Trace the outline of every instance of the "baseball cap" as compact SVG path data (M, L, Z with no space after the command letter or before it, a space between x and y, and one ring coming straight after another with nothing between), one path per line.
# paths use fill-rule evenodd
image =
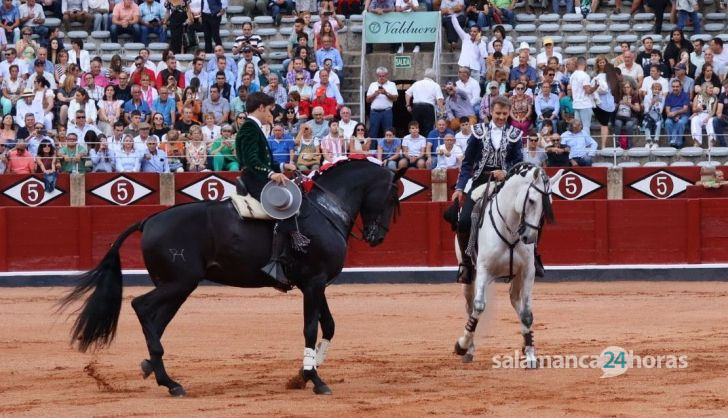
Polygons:
M498 88L498 83L494 81L492 81L488 83L487 88L489 91L492 88Z
M552 38L548 36L547 36L543 38L543 45L545 45L549 44L553 45L554 43Z
M686 68L685 64L681 63L678 63L675 67L676 70L686 70Z

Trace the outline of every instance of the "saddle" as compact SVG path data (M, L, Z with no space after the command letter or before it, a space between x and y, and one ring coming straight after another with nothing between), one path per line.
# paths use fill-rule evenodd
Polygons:
M261 202L248 193L247 189L239 176L236 180L236 187L237 193L231 196L231 200L241 219L273 220L263 209Z

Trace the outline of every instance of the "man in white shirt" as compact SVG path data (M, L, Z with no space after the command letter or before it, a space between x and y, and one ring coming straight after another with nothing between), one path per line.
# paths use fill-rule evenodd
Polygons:
M702 39L696 39L692 41L694 51L690 53L690 61L695 67L695 73L688 75L694 78L696 78L701 74L703 65L705 61L703 50L704 43Z
M473 107L475 113L478 114L480 106L481 97L481 89L477 79L471 76L471 69L461 66L458 71L458 80L456 83L456 88L465 91L467 94L470 102Z
M369 85L366 96L366 102L369 103L371 108L370 117L369 137L374 138L383 138L384 130L393 126L393 115L392 108L398 97L397 87L393 82L388 80L388 69L385 67L377 67L376 72L377 80Z
M479 37L481 30L477 25L470 26L469 33L465 32L458 23L457 17L454 13L450 16L454 28L462 42L460 54L458 61L458 65L462 68L464 67L470 69L470 74L474 79L479 80L480 78L481 62L485 59L479 46Z
M660 83L662 87L662 92L668 92L669 90L668 80L660 75L660 67L656 65L650 66L650 76L645 78L643 82L639 91L640 99L643 100L646 94L651 91L651 87L653 83Z
M627 77L631 78L634 82L633 87L641 86L644 78L644 74L643 70L641 66L635 63L635 57L634 53L630 51L626 51L623 55L624 62L618 65L623 77Z
M358 121L351 119L351 109L345 106L341 108L339 112L341 119L339 122L339 129L342 133L342 135L345 139L349 139L353 136L355 127L358 123Z
M5 52L6 59L0 63L0 75L5 79L9 79L10 75L9 70L10 65L18 65L19 70L19 74L21 77L28 72L27 66L24 60L17 58L17 52L15 48L7 48Z
M578 57L576 62L577 68L571 76L569 83L572 89L573 106L576 119L580 120L582 124L588 131L591 124L593 113L593 109L595 103L592 95L596 89L592 83L590 76L585 72L586 64L586 59L583 57Z
M550 58L555 56L559 60L559 64L563 63L562 55L554 50L554 43L551 37L547 36L543 38L544 50L536 56L536 63L537 67L541 72L546 67Z
M405 95L407 105L407 109L411 114L413 120L419 122L419 132L430 132L434 126L435 118L435 110L434 103L444 112L444 97L440 85L434 81L436 74L433 68L429 68L425 70L423 79L414 83L406 90Z
M713 53L713 61L715 68L715 73L720 74L725 74L728 70L728 48L724 47L724 43L721 38L715 37L710 42L710 47Z
M45 39L49 31L48 27L43 25L45 21L45 14L42 5L36 3L36 0L27 0L26 3L19 6L20 24L23 27L29 27L32 29L32 33L39 35L40 39Z
M455 140L457 145L464 151L467 147L467 143L469 138L472 133L472 128L470 123L470 119L467 117L460 117L460 129L455 135Z

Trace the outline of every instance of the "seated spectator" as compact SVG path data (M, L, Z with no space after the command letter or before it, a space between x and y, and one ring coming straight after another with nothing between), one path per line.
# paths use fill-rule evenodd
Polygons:
M319 86L316 92L316 97L312 100L311 105L314 108L319 107L323 109L324 113L324 119L328 120L332 120L335 118L337 111L337 105L335 99L327 96L325 87Z
M282 167L285 164L294 164L295 158L295 144L292 136L285 132L284 126L280 123L276 123L273 127L270 135L268 139L268 144L273 156L273 162Z
M66 140L65 145L61 147L59 154L62 166L62 171L66 173L84 173L86 170L86 166L85 162L88 154L86 148L78 143L79 142L78 135L72 131L66 134Z
M98 140L99 142L89 147L89 156L92 163L92 172L106 172L108 173L113 172L116 166L114 151L109 148L107 137L101 135Z
M35 160L36 172L42 174L46 192L52 193L55 189L56 182L60 166L58 162L55 147L50 139L44 139L39 145L38 152Z
M427 169L430 165L430 161L432 145L424 136L419 135L419 124L416 120L409 123L409 134L404 137L402 141L402 152L405 160L411 167L423 169ZM446 126L446 121L441 119L437 122L442 127L449 130ZM433 132L438 131L435 128Z
M75 119L76 114L79 110L83 110L85 115L85 122L91 125L95 125L97 120L97 110L96 104L93 100L89 98L88 93L84 88L80 88L75 91L74 99L70 102L68 110L69 124L75 124L76 118Z
M122 115L122 108L123 102L116 99L116 93L113 85L109 85L104 90L104 97L98 102L99 106L97 126L107 135L111 135L115 123L121 119Z
M64 32L67 33L71 30L69 25L73 22L81 22L85 31L90 32L92 25L93 18L89 11L88 5L87 1L79 0L62 0L61 3L62 20L64 27Z
M334 82L330 80L331 76L335 75L334 73L329 71L325 69L321 69L318 73L320 80L316 83L314 79L314 84L311 91L316 92L321 87L326 87L326 96L330 98L335 98L337 105L343 105L344 101L339 89Z
M486 90L486 94L482 97L480 107L480 120L484 122L489 122L491 118L490 102L500 95L499 90L499 84L495 81L490 81L487 85Z
M540 140L535 131L531 130L528 134L527 145L523 151L523 161L534 165L538 167L545 167L548 157L544 148L540 147Z
M305 66L303 59L299 57L295 57L292 61L292 68L287 73L286 77L289 93L294 86L303 86L310 86L310 74L306 71ZM298 84L300 80L302 83Z
M658 83L654 83L651 90L645 97L643 102L644 116L642 126L645 136L645 147L650 148L658 148L660 132L663 122L663 112L665 104L665 92L662 91L662 86Z
M26 0L25 4L21 4L19 7L19 22L23 29L27 28L31 30L31 34L37 34L41 40L47 37L49 31L48 27L44 25L46 17L42 5L37 3L36 0Z
M650 67L650 73L649 77L645 77L641 86L639 95L643 98L651 88L652 84L657 83L661 83L663 91L669 91L668 80L660 75L660 69L658 65L654 65ZM683 82L680 82L681 87Z
M592 157L596 154L597 148L597 143L584 129L580 120L574 118L569 126L569 130L561 136L561 140L565 146L569 147L569 161L572 166L591 166L592 162Z
M348 144L349 153L359 155L369 155L372 148L372 142L374 142L376 148L376 143L381 141L374 141L366 135L366 129L364 123L357 123L353 130L353 134L349 136L344 135L344 139L349 139ZM341 122L339 122L339 128L341 131Z
M317 106L312 109L312 113L313 119L305 123L312 129L312 133L315 138L319 139L325 137L328 133L329 128L328 123L324 118L324 110L321 106Z
M409 166L409 161L403 157L401 143L400 139L395 138L395 132L393 128L387 128L385 131L384 140L378 141L377 152L377 158L381 161L384 166L393 170L399 168L403 168ZM363 124L358 124L362 126L355 128L359 130L363 136L366 130Z
M324 47L323 38L327 36L332 39L332 47L340 51L341 47L335 28L334 30L331 19L327 19L324 21L320 21L321 27L320 31L315 34L314 39L314 49L318 50Z
M467 117L473 123L477 122L477 118L474 113L470 100L467 93L459 88L456 88L455 84L451 82L447 82L445 89L445 96L447 119L447 124L453 131L459 129L461 117Z
M170 172L169 162L166 153L158 147L158 139L154 136L149 136L146 140L147 149L141 160L141 171L144 172L165 173Z
M707 125L711 118L715 115L718 103L718 98L714 91L713 86L710 82L706 82L701 87L700 93L695 96L692 105L692 114L689 119L691 126L691 136L696 147L702 147L702 133L703 127ZM713 143L708 145L712 147Z
M133 85L131 89L132 98L124 104L124 116L127 123L130 123L130 118L131 112L136 111L140 112L141 120L148 123L151 114L151 109L146 101L142 100L141 87L138 85Z
M93 31L110 30L110 9L111 11L110 2L113 0L88 0L89 12L93 17Z
M39 123L33 123L29 126L30 130L26 139L27 148L31 153L32 155L36 156L41 142L46 140L55 145L53 140L47 135L47 132L45 127L42 123L38 122Z
M187 136L186 151L186 158L188 166L188 170L186 171L195 172L206 171L207 155L207 145L205 144L201 129L199 126L195 125L189 128L189 132Z
M217 125L229 122L230 110L230 106L228 100L220 96L220 91L217 85L211 85L209 92L209 97L202 102L202 113L206 114L210 113L214 114L214 120Z
M188 104L183 106L181 114L181 118L175 122L174 129L178 130L182 134L187 134L190 130L192 126L199 125L199 123L193 119L193 106Z
M665 125L668 136L669 145L676 148L681 148L683 145L683 137L686 126L689 120L690 113L690 100L688 96L682 89L682 84L677 78L671 81L671 92L666 96L665 103Z
M514 27L516 26L515 14L513 10L515 7L516 2L509 0L492 0L492 6L488 6L488 14L490 21L493 21L506 23Z
M238 91L238 95L230 101L231 119L235 120L239 115L246 112L246 102L248 94L247 88L244 86L240 86L237 91Z
M554 44L553 39L549 36L543 37L543 51L537 55L536 60L536 65L539 70L543 71L547 68L548 60L552 57L556 57L560 63L563 61L562 55L554 50Z
M3 105L3 108L7 108L8 112L3 113L10 113L9 108L14 107L25 90L26 82L25 78L21 77L19 67L16 63L9 66L9 76L2 79L2 88L3 102L7 103Z
M263 88L263 92L269 96L274 98L276 105L284 107L287 102L288 94L283 86L280 85L278 75L272 72L268 77L269 84Z
M221 125L216 124L215 117L214 113L206 113L204 116L204 124L201 128L204 142L209 147L212 142L221 135Z
M31 153L27 149L27 145L24 139L19 139L14 148L6 153L7 164L7 174L33 174L36 170L36 164L35 159Z
M15 47L19 56L27 62L25 63L33 63L35 59L36 52L41 46L34 40L31 37L33 33L31 28L23 28L20 39L15 43Z
M549 67L543 71L542 81L538 82L534 90L533 94L534 98L541 94L542 85L547 84L551 87L550 92L556 95L558 99L562 92L561 87L561 83L557 79L557 70Z
M177 69L177 61L173 54L169 54L166 61L166 68L158 72L156 82L156 88L158 89L167 82L168 87L169 83L168 77L173 77L176 82L176 86L182 89L186 86L186 81L182 72ZM127 1L132 1L130 0L124 0Z
M475 115L479 110L481 95L481 88L479 83L480 75L478 71L476 77L471 77L471 69L464 67L460 67L458 70L458 79L455 83L456 88L464 90L467 94Z
M324 67L324 59L330 58L332 61L332 67L339 77L342 78L343 65L343 60L339 51L333 47L333 39L329 36L322 36L322 47L316 50L316 62L319 67Z
M525 94L527 85L524 81L519 81L514 85L515 89L515 94L510 98L511 106L510 110L511 124L515 127L519 128L522 132L527 132L531 126L531 121L534 101L532 97Z
M124 128L124 134L128 134L132 136L132 138L136 138L140 133L142 121L141 118L141 113L137 111L133 111L131 114L131 123ZM145 150L146 146L147 145L141 144Z
M236 38L232 49L233 57L237 59L243 51L243 48L247 47L251 48L251 56L253 52L257 56L263 55L264 49L264 44L261 36L253 33L253 27L252 22L247 21L242 24L242 34Z
M625 82L621 84L622 93L621 91L622 100L617 105L616 114L613 123L613 130L614 136L618 137L622 134L626 136L627 143L626 144L628 149L633 142L631 141L638 123L638 115L642 114L642 108L639 96L633 89L629 82Z
M572 165L569 159L570 148L567 146L561 143L561 138L557 133L551 136L551 144L546 147L546 153L547 157L546 164L549 167L568 167Z
M155 113L159 113L163 119L164 125L173 126L176 120L176 103L175 99L170 97L168 88L166 86L162 86L159 90L158 97L152 102L151 111Z
M216 65L213 69L208 71L207 76L207 81L206 85L211 86L216 83L218 76L222 74L224 77L226 82L230 79L231 86L234 79L235 80L236 73L227 67L227 62L235 62L231 60L229 61L224 55L215 59Z
M436 151L437 157L437 162L436 169L448 169L459 168L463 159L463 150L456 144L454 135L447 133L444 138L444 143L438 146Z
M118 152L115 153L116 172L124 173L127 172L139 172L141 168L141 157L137 149L135 148L133 138L129 135L125 135L122 141L122 145Z
M138 20L140 27L140 42L146 45L149 43L149 34L153 33L158 35L159 39L159 42L167 42L167 28L165 24L165 11L163 6L158 2L154 0L146 0L139 5L140 19Z
M286 107L285 111L285 115L281 123L284 128L284 132L292 137L297 136L301 123L297 117L295 105L289 102Z
M514 89L522 74L528 78L528 83L527 87L535 87L538 80L538 75L536 69L528 64L529 59L529 55L527 51L523 50L519 52L519 64L512 69L509 75L509 79L510 88Z
M296 166L298 170L306 171L319 169L321 162L321 152L319 142L319 140L313 136L313 131L309 124L304 124L301 128L295 140L296 150Z
M473 124L471 124L469 118L464 117L460 119L460 127L459 131L455 133L455 142L464 152L467 147L467 144L471 134L472 134L472 128Z
M535 97L536 127L539 132L545 123L550 124L555 132L556 132L558 123L560 111L559 99L557 95L551 92L551 83L545 83L541 86L541 90L539 95Z
M124 33L132 35L134 42L141 42L142 38L141 27L139 23L141 19L141 15L139 7L133 0L121 0L121 3L115 6L113 10L110 29L112 42L118 42L118 35Z
M157 136L162 142L164 137L170 130L170 125L165 124L163 115L161 113L156 112L152 114L152 119L150 134ZM166 153L168 149L164 149ZM160 144L160 146L164 144ZM169 157L169 151L168 154Z
M338 122L331 120L329 120L328 134L321 140L320 144L324 159L325 162L334 162L336 158L347 157L347 142L340 134L338 127Z
M99 133L98 129L94 126L89 124L86 121L87 117L84 110L79 109L75 114L75 124L68 124L68 134L74 133L77 137L79 144L83 146L86 146L84 138L89 131L92 131L97 134Z
M42 101L34 99L34 95L31 90L27 90L22 93L21 98L17 103L15 107L16 113L17 115L15 119L16 124L21 127L25 126L24 115L33 114L35 119L42 121L44 120L44 110L42 106Z
M626 51L623 55L623 62L617 66L621 72L622 76L630 81L634 85L632 87L641 86L644 79L644 72L642 66L636 63L634 55L631 51Z
M235 139L233 136L233 129L231 125L227 124L222 125L221 134L212 144L210 148L210 154L213 159L213 171L240 171L239 164L235 155ZM292 151L291 153L291 160L292 158ZM291 139L291 145L293 142Z
M706 188L718 188L728 184L728 182L725 178L724 172L721 170L716 170L712 167L701 167L701 179L694 184L697 186L702 186Z

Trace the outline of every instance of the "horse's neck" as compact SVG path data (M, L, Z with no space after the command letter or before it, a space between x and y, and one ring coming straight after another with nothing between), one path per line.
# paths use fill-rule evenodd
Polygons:
M330 178L323 176L316 181L321 187L321 197L325 197L330 194L336 200L334 203L338 204L352 222L356 217L360 209L363 198L361 191L362 187L358 184L360 179L354 179L347 182L342 180L336 181L333 173Z
M491 201L491 208L496 208L508 226L512 228L519 222L520 216L516 209L516 203L515 201L518 195L520 183L517 179L513 179L506 182L502 188Z

